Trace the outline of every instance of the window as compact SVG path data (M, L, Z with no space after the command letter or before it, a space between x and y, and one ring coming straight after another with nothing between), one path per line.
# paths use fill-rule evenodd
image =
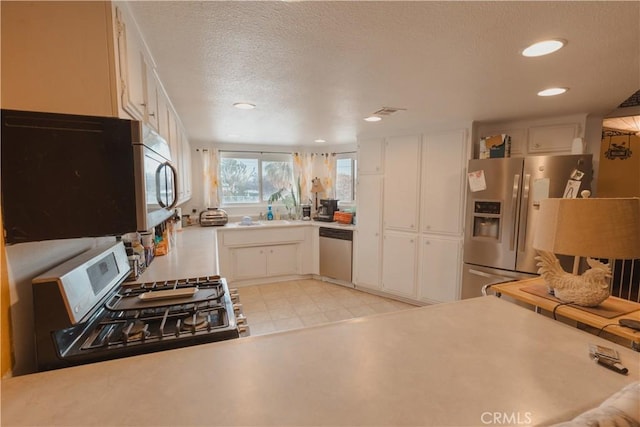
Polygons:
M285 192L290 190L293 180L293 172L292 157L288 154L241 152L220 152L220 176L221 200L223 205L235 204L266 203L274 193L282 192L282 199L286 196Z
M356 180L356 164L355 153L346 153L337 155L336 164L336 177L335 181L336 185L336 199L343 201L354 201L356 198L356 188L355 184Z

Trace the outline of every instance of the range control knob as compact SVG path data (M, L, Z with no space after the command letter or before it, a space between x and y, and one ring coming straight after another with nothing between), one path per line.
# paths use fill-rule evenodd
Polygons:
M240 313L242 310L242 304L238 303L234 304L233 305L233 309L236 314Z

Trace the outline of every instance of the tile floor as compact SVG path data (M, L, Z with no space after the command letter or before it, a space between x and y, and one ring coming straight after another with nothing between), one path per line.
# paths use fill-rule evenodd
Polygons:
M239 288L240 301L243 305L243 311L247 319L251 335L261 335L273 332L306 327L319 324L381 313L415 308L415 306L342 286L311 279L305 279Z

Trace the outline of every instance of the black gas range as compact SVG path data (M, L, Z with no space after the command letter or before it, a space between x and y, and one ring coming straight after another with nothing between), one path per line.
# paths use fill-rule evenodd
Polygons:
M230 291L224 278L211 276L132 284L122 284L129 272L129 265L123 244L119 242L88 251L33 279L33 289L37 364L40 371L47 370L236 338L248 334L246 320L241 311L237 290Z

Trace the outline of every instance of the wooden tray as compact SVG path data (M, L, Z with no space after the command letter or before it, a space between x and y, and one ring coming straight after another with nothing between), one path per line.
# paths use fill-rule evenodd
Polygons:
M217 289L199 289L187 295L185 290L181 289L176 289L174 295L164 290L147 292L142 294L126 295L119 294L106 304L106 308L112 311L135 310L158 308L171 305L192 304L201 303L216 299L220 297L224 291ZM162 293L163 293L159 298L155 298L143 295L154 293ZM178 291L184 291L183 293Z

